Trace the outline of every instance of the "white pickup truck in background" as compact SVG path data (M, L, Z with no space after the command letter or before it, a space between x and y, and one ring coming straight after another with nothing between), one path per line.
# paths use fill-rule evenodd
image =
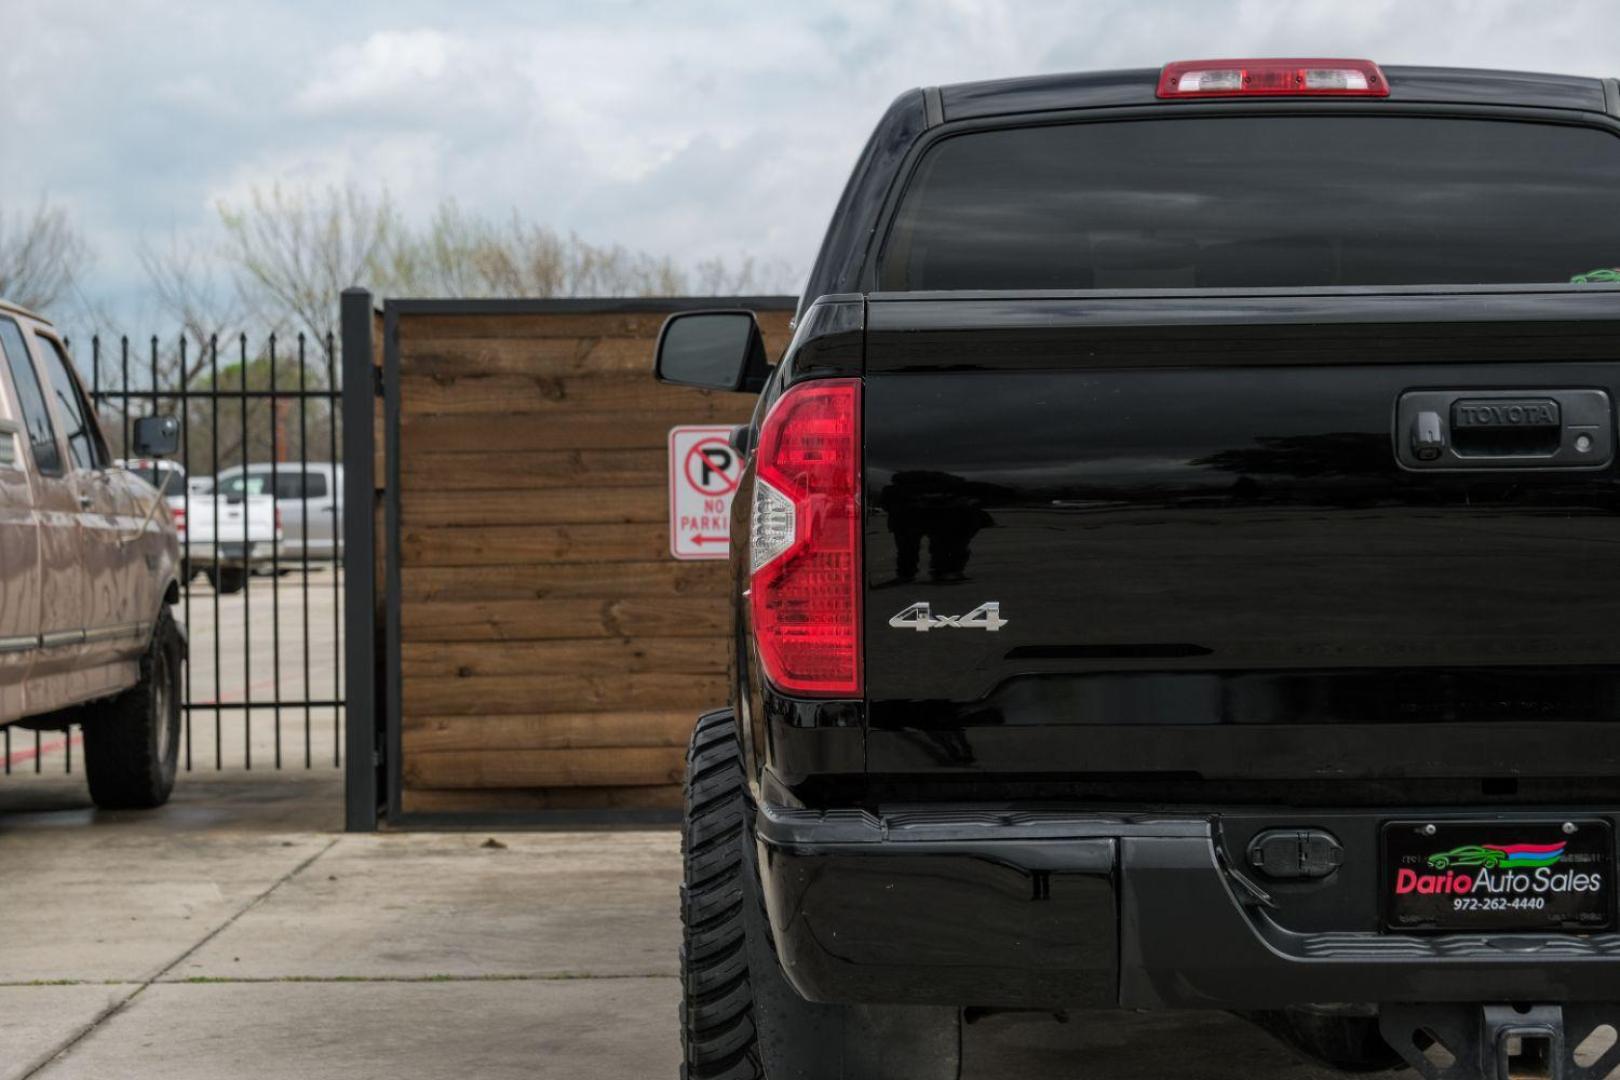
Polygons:
M200 571L220 594L236 593L245 587L250 573L273 562L282 540L281 516L274 499L267 495L203 494L189 488L184 468L174 462L159 460L131 460L120 464L159 490L171 512L181 543L182 557L181 576L184 581Z

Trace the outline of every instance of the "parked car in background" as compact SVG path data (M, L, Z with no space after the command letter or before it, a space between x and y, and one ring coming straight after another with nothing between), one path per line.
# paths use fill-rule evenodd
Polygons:
M240 592L253 571L274 565L282 534L279 516L274 500L264 495L217 495L195 492L181 464L162 460L138 459L118 463L161 492L183 545L182 580L187 582L200 571L220 594Z
M52 731L82 725L89 793L101 808L157 806L167 800L175 779L179 741L181 672L186 642L171 607L179 597L180 550L174 524L151 487L114 465L98 420L58 336L45 320L0 300L0 724ZM135 422L132 442L147 456L172 452L179 439L174 420L150 417Z
M341 507L343 488L343 471L340 465L293 462L273 464L267 462L227 468L216 476L216 490L223 495L273 495L282 522L282 557L291 561L304 558L327 560L341 557Z

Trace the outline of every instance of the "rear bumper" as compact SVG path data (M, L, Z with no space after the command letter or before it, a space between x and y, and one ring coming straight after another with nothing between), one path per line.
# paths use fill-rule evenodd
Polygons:
M1210 818L932 810L881 819L859 811L816 812L765 807L755 816L762 885L779 956L793 984L810 1000L1052 1008L1077 1007L1258 1009L1324 1002L1600 1001L1620 997L1620 933L1409 936L1364 932L1298 932L1284 927L1224 868Z

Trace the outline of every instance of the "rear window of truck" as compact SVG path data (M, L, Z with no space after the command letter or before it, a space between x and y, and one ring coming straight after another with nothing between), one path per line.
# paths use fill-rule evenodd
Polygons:
M885 291L1185 288L1522 283L1561 283L1620 265L1620 139L1600 129L1542 123L1450 118L1301 115L1100 122L983 131L945 138L926 153L904 193L879 261L879 287Z

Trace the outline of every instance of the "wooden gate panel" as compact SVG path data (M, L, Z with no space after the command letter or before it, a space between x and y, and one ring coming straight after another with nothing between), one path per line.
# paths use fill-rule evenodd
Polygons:
M686 739L698 711L726 702L731 629L725 562L677 563L668 553L666 439L675 424L745 422L754 398L661 386L650 375L655 336L668 312L694 306L756 309L773 356L786 348L792 303L788 298L718 298L708 301L657 301L434 304L410 301L397 310L398 477L398 808L404 815L667 809L678 806Z

